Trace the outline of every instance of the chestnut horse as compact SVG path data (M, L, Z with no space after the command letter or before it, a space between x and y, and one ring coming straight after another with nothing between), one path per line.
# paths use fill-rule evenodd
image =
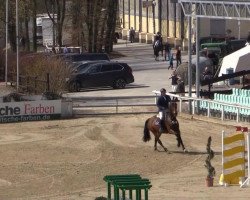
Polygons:
M186 152L181 136L179 127L179 123L176 117L177 117L177 103L172 101L169 105L169 112L165 118L165 129L163 133L173 134L176 136L177 142L177 146L180 147L180 145L181 145L184 152ZM156 115L149 118L145 121L144 132L143 141L145 142L149 141L151 139L150 135L150 131L154 134L155 138L155 140L154 149L157 150L157 142L161 145L166 152L169 150L161 143L160 137L162 133L159 132L160 126L160 120Z

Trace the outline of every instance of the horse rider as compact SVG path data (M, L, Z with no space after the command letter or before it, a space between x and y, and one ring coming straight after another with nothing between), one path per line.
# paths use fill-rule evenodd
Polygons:
M153 45L155 60L158 61L159 53L160 50L162 53L162 57L163 55L163 45L162 40L163 40L160 32L157 32L157 35L156 33Z
M162 33L158 32L157 33L155 36L155 41L160 40L161 42L162 38L161 34Z
M161 96L158 98L157 102L157 106L159 111L160 123L160 127L159 132L162 133L163 133L165 129L164 122L165 118L167 118L167 115L169 111L169 104L171 101L171 99L169 95L166 95L166 90L167 89L163 88L159 91L161 92Z

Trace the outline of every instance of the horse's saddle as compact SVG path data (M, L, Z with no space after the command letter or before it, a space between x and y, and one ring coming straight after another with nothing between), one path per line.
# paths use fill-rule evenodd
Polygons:
M160 126L160 119L158 114L157 116L153 123L155 124L153 125ZM170 126L174 125L178 123L177 120L173 120L172 119L171 124Z

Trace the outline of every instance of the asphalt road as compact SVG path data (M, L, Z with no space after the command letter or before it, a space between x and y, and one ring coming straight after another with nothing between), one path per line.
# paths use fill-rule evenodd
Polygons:
M152 90L158 90L163 87L168 91L171 92L171 79L169 79L171 75L172 71L167 69L169 62L165 61L160 56L160 61L155 61L153 54L153 49L151 44L131 43L126 44L124 41L119 41L117 45L114 45L114 51L118 51L125 56L113 60L125 62L129 64L133 70L133 73L135 78L135 82L131 84L127 85L125 89L121 89L103 88L85 89L80 92L76 93L72 93L64 94L69 97L94 96L136 96L153 95ZM184 63L188 58L184 54L183 59ZM175 60L174 65L175 67Z

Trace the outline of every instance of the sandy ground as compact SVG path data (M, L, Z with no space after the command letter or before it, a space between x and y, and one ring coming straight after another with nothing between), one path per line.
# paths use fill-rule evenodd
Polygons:
M19 199L17 200L31 199L74 200L72 199L93 200L99 196L106 196L106 185L102 178L109 174L119 174L138 173L142 176L150 179L153 186L149 192L149 200L155 200L216 199L250 199L250 188L240 188L236 186L225 187L219 186L218 182L221 171L221 130L233 132L234 128L230 125L202 121L188 117L179 117L183 141L189 152L184 154L181 149L177 148L175 136L171 135L162 135L161 140L172 153L168 154L159 147L159 151L153 151L153 140L147 143L142 142L144 122L150 115L123 115L113 116L83 118L67 120L40 122L31 122L12 124L0 124L0 200ZM216 151L216 155L212 163L215 167L217 172L215 179L214 187L208 188L205 184L206 170L204 166L207 138L212 135L212 149Z

